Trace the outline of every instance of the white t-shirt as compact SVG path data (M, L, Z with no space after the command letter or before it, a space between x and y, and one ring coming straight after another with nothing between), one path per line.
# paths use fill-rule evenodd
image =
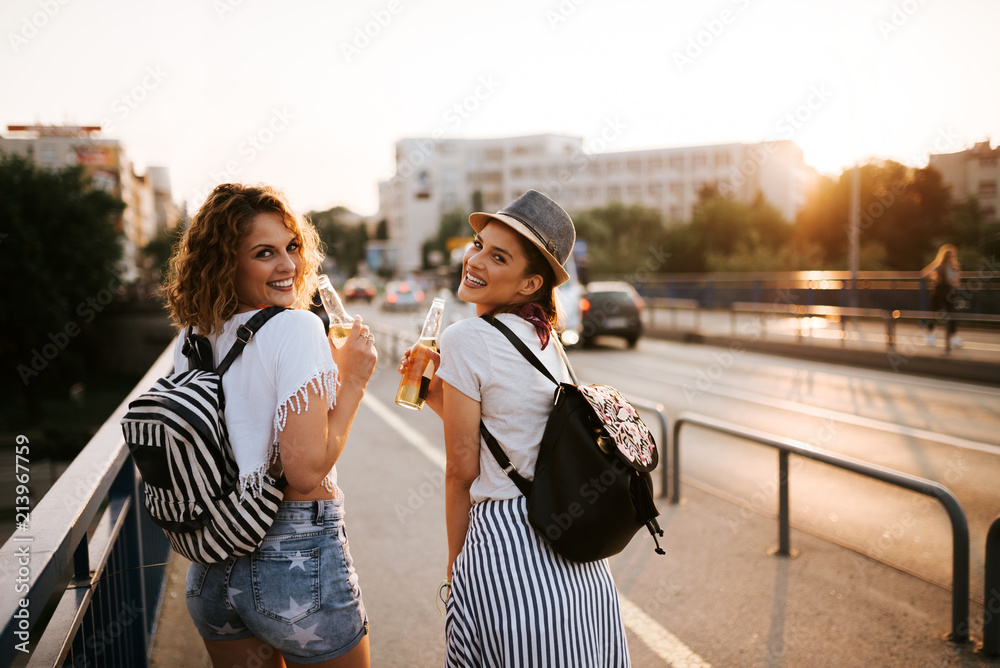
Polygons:
M239 467L241 492L258 489L271 464L278 459L278 434L283 430L289 409L297 413L308 406L308 390L310 386L324 397L329 410L335 405L339 379L321 319L308 310L286 310L271 318L253 337L223 376L222 383L226 401L225 418L235 459ZM222 361L236 341L236 330L260 311L256 310L235 315L209 337L216 366ZM183 340L180 336L174 350L175 371L189 369L188 359L182 354ZM334 466L323 481L325 487L336 494L336 470Z
M470 318L449 326L440 338L441 366L436 375L467 396L481 403L482 421L499 443L519 473L528 479L532 479L541 439L551 410L556 386L529 363L501 332L480 318ZM480 461L480 474L471 486L470 494L473 504L490 499L500 500L516 498L521 493L499 466L485 442L481 438ZM511 314L501 314L497 317L521 339L557 380L569 382L569 376L553 341L543 351L534 327L522 318Z

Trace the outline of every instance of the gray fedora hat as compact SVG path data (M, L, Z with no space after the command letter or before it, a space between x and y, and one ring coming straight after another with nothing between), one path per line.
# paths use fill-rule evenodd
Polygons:
M489 221L495 219L507 225L525 237L540 250L551 266L555 274L556 286L565 282L570 278L564 266L574 246L576 237L574 225L569 215L555 202L544 194L534 190L529 190L495 214L477 212L470 215L469 222L478 234Z

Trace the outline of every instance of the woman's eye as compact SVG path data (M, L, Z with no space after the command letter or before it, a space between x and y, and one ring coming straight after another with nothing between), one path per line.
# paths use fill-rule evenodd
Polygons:
M297 242L292 242L287 248L286 250L290 252L297 252L300 248L300 244Z
M504 263L505 261L505 257L499 254L496 254L493 256L496 261L500 263Z
M269 257L272 252L271 250L260 250L256 256L258 258L260 258Z

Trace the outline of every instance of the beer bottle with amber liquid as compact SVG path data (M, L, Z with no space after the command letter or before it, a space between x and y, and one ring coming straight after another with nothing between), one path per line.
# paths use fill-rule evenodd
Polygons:
M417 344L411 349L409 369L402 379L395 400L398 405L420 411L425 403L428 389L435 372L429 351L438 352L438 339L442 325L445 302L443 298L434 298L427 315Z
M342 347L353 326L353 317L347 313L338 294L332 285L327 275L321 274L318 279L318 290L324 307L327 313L329 322L329 335L337 349Z

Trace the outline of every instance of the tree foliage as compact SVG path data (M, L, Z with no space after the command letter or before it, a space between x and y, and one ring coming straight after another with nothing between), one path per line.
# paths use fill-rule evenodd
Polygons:
M368 237L367 228L363 223L356 220L356 216L346 207L338 206L325 211L308 213L308 217L316 227L326 248L327 256L333 259L342 273L349 277L357 274L359 264L365 259Z
M589 257L589 270L591 274L611 274L632 275L639 271L654 272L663 270L667 235L660 213L656 210L635 205L628 206L615 202L604 207L587 210L577 213L574 218L578 239L586 240Z
M950 193L938 171L932 167L913 169L892 161L865 164L859 168L859 215L858 226L861 254L860 269L916 270L923 266L924 260L944 242L955 242ZM823 249L823 263L847 270L851 226L849 214L853 176L853 170L847 170L837 179L822 178L797 217L795 228L796 241Z
M7 289L0 292L0 320L7 325L0 341L0 358L6 371L3 384L12 389L18 387L27 399L29 414L37 408L42 389L62 390L85 374L86 368L76 340L88 327L121 286L116 266L122 252L118 219L125 203L104 191L92 188L79 165L53 170L40 169L22 156L8 155L0 157L0 277Z

